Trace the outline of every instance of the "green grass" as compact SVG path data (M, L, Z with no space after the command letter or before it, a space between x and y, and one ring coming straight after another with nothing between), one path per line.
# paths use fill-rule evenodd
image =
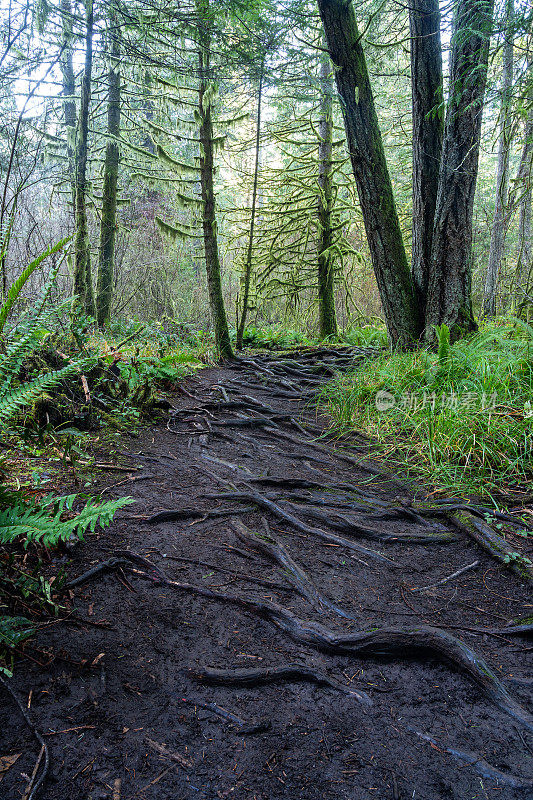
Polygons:
M377 452L400 470L418 477L430 485L448 493L501 498L501 492L529 489L533 475L533 414L529 414L533 401L533 328L523 323L514 322L486 327L474 335L450 346L446 328L440 331L438 353L422 350L410 353L385 354L367 361L356 371L329 384L323 392L322 401L328 408L335 428L343 433L351 429L360 429L375 440ZM376 404L377 392L385 392L383 405L391 406L380 411Z

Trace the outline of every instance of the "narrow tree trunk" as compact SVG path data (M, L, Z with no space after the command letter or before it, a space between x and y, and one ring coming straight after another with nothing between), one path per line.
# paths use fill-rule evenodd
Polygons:
M504 253L506 230L506 218L508 211L509 177L509 163L512 127L511 112L513 74L513 61L514 41L513 28L514 0L506 0L501 98L499 139L494 216L490 244L489 257L484 289L483 312L486 317L493 317L496 312L496 297L499 273Z
M212 82L210 78L210 53L211 25L209 0L196 0L196 7L199 19L198 24L199 90L200 140L200 168L203 214L203 227L207 281L210 307L215 333L215 345L221 357L228 358L233 356L224 304L221 281L221 269L218 245L214 185L214 152L212 110Z
M413 215L412 274L422 316L424 315L428 287L435 211L438 191L438 185L444 125L444 114L442 60L439 0L412 0L409 9L411 44L410 54L411 62L413 150Z
M516 182L517 189L520 194L519 205L518 242L517 264L515 278L515 290L517 313L521 315L525 306L532 301L524 297L524 289L527 294L531 294L531 283L533 279L532 209L533 171L533 91L530 92L532 104L529 110L525 126L524 141Z
M446 116L431 257L431 270L426 311L426 338L431 342L434 338L434 325L447 324L453 339L477 328L473 313L471 290L472 264L472 228L474 199L478 168L479 148L493 9L493 0L458 0L454 14L450 71L450 95Z
M365 58L351 0L317 0L330 54L334 67L336 82L344 117L348 148L356 181L365 228L390 340L394 346L413 346L420 336L421 325L412 281L395 204Z
M319 174L318 178L319 192L318 212L319 232L318 247L318 289L319 311L319 336L321 340L329 337L334 338L338 333L335 307L334 284L334 263L330 249L333 243L332 218L333 195L332 188L333 112L333 98L334 92L333 69L327 53L322 53L320 63L320 116L318 132L320 137L318 154L319 162Z
M154 103L152 97L152 77L149 70L145 70L143 74L143 87L142 85L143 98L142 105L144 113L145 119L150 122L153 120L154 114ZM156 150L154 143L148 132L144 138L143 147L150 153L155 154Z
M75 208L75 154L76 120L75 79L73 64L72 27L72 12L70 0L61 0L62 28L62 34L64 47L60 62L60 66L62 74L63 112L66 133L68 168L68 173L72 194L72 208Z
M91 94L92 57L93 31L93 0L86 0L86 40L85 63L82 77L75 157L75 219L76 227L74 277L74 293L88 316L95 317L95 308L91 271L90 246L88 228L86 200L87 180L86 176L87 166L89 109Z
M264 59L261 64L261 68L258 89L258 97L256 127L255 156L254 175L252 195L249 237L245 267L244 278L244 288L241 317L238 327L236 341L236 346L237 350L242 350L244 333L248 308L252 266L253 244L257 203L257 194L260 154L261 114L264 71Z
M107 128L109 138L106 145L101 222L100 229L100 245L97 284L97 296L96 300L97 322L101 328L109 320L113 287L115 242L117 219L117 190L120 155L118 141L120 134L120 45L118 19L113 4L109 13L109 27L108 34L110 41L109 50Z

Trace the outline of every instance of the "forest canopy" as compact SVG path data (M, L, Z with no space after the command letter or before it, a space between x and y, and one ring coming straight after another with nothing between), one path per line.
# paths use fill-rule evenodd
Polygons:
M246 326L292 328L307 336L332 337L360 325L385 321L391 343L408 347L433 340L435 325L448 325L453 339L477 328L477 319L510 313L529 318L532 292L531 179L533 114L530 6L515 0L493 6L491 0L460 0L451 4L418 0L410 7L395 3L260 1L162 3L80 2L14 2L3 4L2 19L0 162L1 175L2 287L5 296L26 265L67 235L74 237L57 268L56 291L60 297L74 296L76 305L102 329L129 320L156 320L214 332L219 353L229 355L233 336L241 348ZM27 285L35 297L44 279L39 271Z

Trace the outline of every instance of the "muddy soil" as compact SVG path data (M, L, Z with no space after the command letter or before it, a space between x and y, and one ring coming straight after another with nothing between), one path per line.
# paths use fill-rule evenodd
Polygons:
M531 639L500 632L510 619L533 614L532 588L443 518L424 518L401 511L420 490L387 478L338 457L334 444L314 439L323 425L314 397L318 383L335 370L335 358L326 358L324 371L299 373L289 362L281 369L271 360L207 370L185 383L187 393L172 398L177 412L135 438L124 437L117 456L132 472L102 474L100 488L109 496L131 495L136 502L118 514L111 528L55 558L50 571L65 567L69 581L124 551L142 556L165 573L167 583L139 561L112 567L75 586L64 599L65 611L24 648L12 684L48 745L51 765L39 795L43 800L213 800L231 797L235 800L441 800L510 800L532 796L533 761ZM292 635L269 602L339 635L382 628L414 632L428 626L447 631L486 660L525 715L521 722L474 676L418 639L410 646L369 645L350 652L315 640L311 624L305 642ZM0 798L22 799L40 749L9 695L0 686L0 755L21 754L0 782ZM290 666L295 670L276 681L233 685L206 684L196 678L207 666L236 672ZM305 573L303 580L261 549L261 542L281 547ZM255 501L254 492L293 516L306 532ZM366 458L366 443L353 438L349 452L354 460ZM412 591L435 583L477 560L478 565L434 588ZM353 534L340 531L336 514L352 515ZM315 678L303 680L298 667L310 669ZM193 587L212 589L214 596L201 596ZM255 548L249 531L263 536ZM239 606L238 597L259 603ZM337 527L316 516L322 511ZM161 511L179 512L153 519Z

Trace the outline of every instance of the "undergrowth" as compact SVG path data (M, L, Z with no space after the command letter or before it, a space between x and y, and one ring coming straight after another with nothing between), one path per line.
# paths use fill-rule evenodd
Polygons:
M250 326L245 329L243 336L243 346L251 348L275 350L308 345L315 344L318 340L309 338L296 330L279 327L273 327L259 328Z
M447 327L439 329L439 345L437 353L426 350L406 353L384 354L366 361L355 371L328 384L320 398L331 414L334 427L341 434L357 428L373 438L377 451L400 470L420 477L439 491L449 494L478 495L488 497L500 503L530 489L533 472L533 328L519 320L485 327L478 333L451 345Z

